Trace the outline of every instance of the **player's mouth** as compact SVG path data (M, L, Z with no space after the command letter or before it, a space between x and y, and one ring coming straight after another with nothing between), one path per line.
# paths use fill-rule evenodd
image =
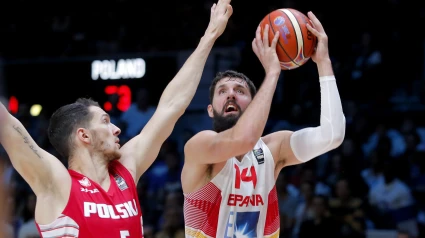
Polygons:
M240 109L240 108L236 103L229 101L224 107L224 114L230 114L239 113Z
M118 147L119 148L120 148L119 139L115 139L117 140L115 142Z

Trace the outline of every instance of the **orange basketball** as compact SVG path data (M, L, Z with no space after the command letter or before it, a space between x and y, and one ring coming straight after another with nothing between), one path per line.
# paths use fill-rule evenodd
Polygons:
M269 41L273 41L274 32L279 31L280 34L276 48L278 57L280 61L282 70L289 70L297 68L306 63L310 58L315 49L317 42L317 38L306 28L306 23L310 21L307 16L297 10L288 8L284 8L273 11L263 18L260 24L261 28L262 35L267 23L269 26Z

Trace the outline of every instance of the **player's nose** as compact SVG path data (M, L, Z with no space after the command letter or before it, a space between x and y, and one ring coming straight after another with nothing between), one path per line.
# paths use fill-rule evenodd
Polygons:
M121 133L121 129L118 127L114 125L113 124L114 130L113 128L113 133L116 137L117 136Z
M236 94L234 90L230 90L227 97L228 101L230 99L235 99L235 96Z

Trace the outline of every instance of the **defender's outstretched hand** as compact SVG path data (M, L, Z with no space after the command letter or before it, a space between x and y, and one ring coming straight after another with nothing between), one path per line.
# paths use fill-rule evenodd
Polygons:
M314 34L317 38L318 41L317 46L314 52L311 57L312 60L316 63L329 59L328 44L328 38L321 23L314 14L310 11L309 13L308 11L308 16L311 21L312 25L308 24L307 25L308 30Z
M261 28L259 25L256 32L256 36L252 43L252 47L254 52L259 59L264 68L267 74L268 73L272 72L276 73L280 73L281 69L279 60L276 51L276 46L278 41L279 35L279 31L276 31L273 39L270 45L269 41L269 25L266 25L263 34L263 40L261 34Z
M218 3L213 5L211 9L211 11L210 22L206 31L212 34L217 38L223 33L227 25L227 23L229 19L233 12L233 8L230 4L231 0L218 0Z

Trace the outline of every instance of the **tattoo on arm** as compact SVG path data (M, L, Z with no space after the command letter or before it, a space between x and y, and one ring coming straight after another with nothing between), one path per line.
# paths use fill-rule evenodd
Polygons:
M35 145L31 144L28 137L23 134L25 133L23 133L21 128L17 126L14 125L13 128L20 134L23 139L25 144L27 144L32 151L41 159L42 157L37 150Z

